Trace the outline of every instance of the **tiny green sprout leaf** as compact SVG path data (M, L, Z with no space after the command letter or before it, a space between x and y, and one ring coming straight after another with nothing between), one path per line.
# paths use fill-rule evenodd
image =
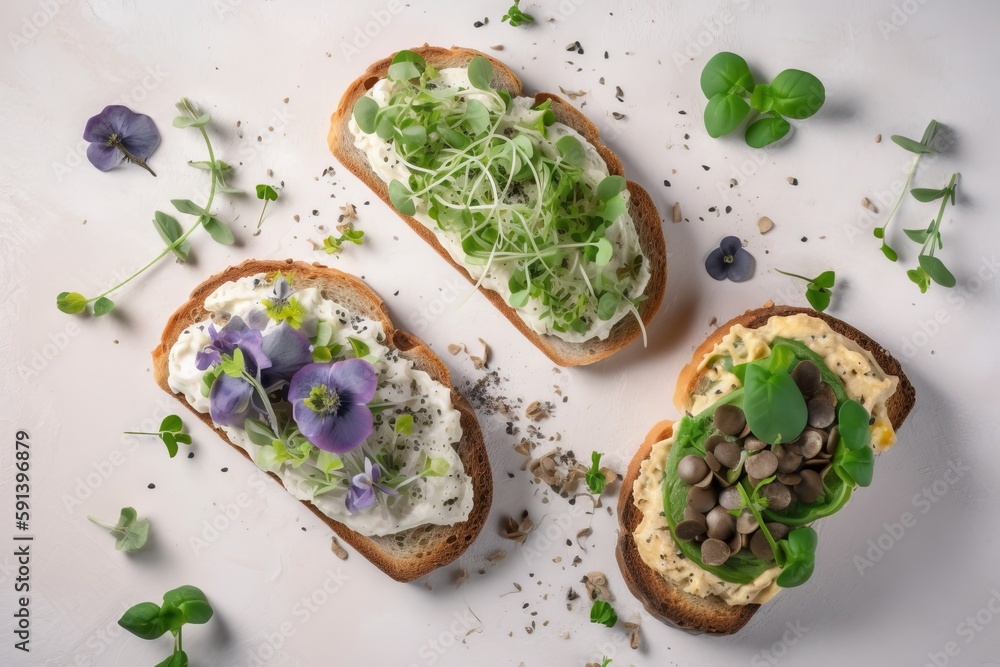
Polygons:
M202 224L211 237L217 242L224 245L231 245L236 241L232 231L227 225L217 218L210 216L204 216L202 219Z
M390 200L393 206L402 214L411 216L416 213L416 207L410 191L400 181L393 179L390 183L388 189Z
M489 111L483 103L475 99L467 100L465 113L462 120L462 124L466 126L473 134L477 136L486 132L490 127L490 118Z
M609 175L601 181L595 191L596 196L600 201L605 202L622 192L626 189L627 184L625 180L622 176L614 175Z
M168 628L160 614L160 606L151 602L142 602L128 609L118 621L118 625L134 635L147 640L157 639L167 632Z
M900 135L892 135L891 140L905 150L917 154L931 153L936 151L932 147Z
M592 493L599 495L603 492L607 482L606 475L600 469L600 462L602 454L595 451L592 454L592 464L585 475L585 480Z
M784 118L776 117L765 117L754 122L749 125L745 133L745 140L748 146L755 148L761 148L771 144L783 138L790 130L791 126Z
M595 263L599 266L604 266L609 263L613 255L613 247L610 241L606 238L603 237L596 242L597 251L595 259Z
M469 63L468 70L468 74L470 82L475 88L482 90L489 90L492 79L493 69L492 65L486 58L477 55L473 57Z
M421 476L426 477L442 477L448 473L450 465L445 458L427 457L424 462L424 466L421 472Z
M212 618L213 610L204 593L195 586L185 585L169 591L163 595L164 606L170 606L177 609L181 614L184 623L203 624Z
M602 660L598 667L607 667L612 663L612 659L605 656L606 657L602 657Z
M618 618L617 614L611 604L602 600L598 600L593 603L591 610L590 619L592 623L602 624L609 628L616 626Z
M200 216L207 215L207 211L190 200L186 199L174 199L170 202L179 212L191 215Z
M870 416L867 410L859 403L853 400L847 400L840 407L838 411L838 428L842 444L848 449L854 451L860 450L869 447L871 440L871 433L869 423Z
M389 66L387 75L390 80L400 82L418 78L420 76L420 72L414 62L404 61L394 63Z
M832 271L826 271L820 274L811 281L811 284L821 288L833 288L835 284L835 272L831 270Z
M113 525L100 521L92 516L88 516L89 520L98 525L107 529L116 539L116 549L129 553L133 553L141 548L147 542L149 527L148 519L137 519L137 514L134 508L126 507L121 510L119 519L117 524Z
M919 287L921 293L926 293L929 287L930 281L929 277L922 267L906 271L908 278Z
M105 296L101 296L94 303L93 308L95 316L101 316L110 312L115 308L115 304L112 300Z
M399 141L407 150L412 151L418 149L426 143L427 137L426 129L420 125L410 125L399 130Z
M784 116L795 119L804 119L813 115L821 108L825 101L825 88L818 78L807 72L794 69L782 70L770 84L770 92L773 99L772 109Z
M426 68L426 63L423 57L413 51L404 49L396 53L391 62L391 64L395 64L405 62L409 62L421 69Z
M738 95L730 93L720 93L709 99L704 112L704 120L707 131L711 137L717 138L735 130L746 118L750 111L750 107L744 99Z
M527 305L530 295L528 290L526 289L510 293L509 301L510 305L515 308L522 308Z
M747 62L739 55L729 52L720 52L711 58L706 64L702 72L700 80L701 89L707 98L711 98L721 93L736 92L752 92L754 88L754 81Z
M75 292L62 292L57 297L57 308L61 311L68 314L77 314L81 312L86 308L88 301L82 294Z
M519 7L519 0L514 0L514 3L503 16L501 20L503 22L507 22L513 27L517 27L524 24L534 23L535 19L532 15L522 12Z
M930 188L915 188L910 190L910 194L918 201L923 202L928 202L943 198L951 192L949 188L936 189Z
M781 587L794 587L805 583L813 573L815 565L815 552L818 541L818 535L812 527L802 527L791 531L785 540L778 541L779 548L783 553L784 564L781 573L775 581Z
M621 301L620 295L615 292L609 291L601 295L598 304L597 314L600 320L605 321L610 320L615 314Z
M396 434L411 435L414 421L411 414L407 413L399 416L395 421L394 426L394 430Z
M898 256L895 250L883 241L881 248L880 248L882 252L890 261L895 262L898 260Z
M917 243L921 244L925 243L929 235L929 231L926 229L904 229L903 232L908 238Z
M564 160L568 163L577 167L582 166L586 158L585 150L581 143L576 137L569 135L565 135L556 141L556 147Z
M922 254L918 259L920 267L930 279L943 287L950 288L956 285L956 277L951 273L940 259L932 255Z
M161 211L155 211L153 222L155 228L163 241L169 245L173 254L182 262L187 260L190 250L190 244L185 240L178 243L178 240L183 236L183 231L179 222L173 217Z
M180 649L176 649L174 653L158 664L154 667L189 667L189 661L186 652Z
M885 234L885 227L877 227L873 229L873 236L879 239L883 239Z
M369 134L373 133L376 128L376 120L379 109L378 103L370 97L366 96L361 96L355 105L353 113L354 118L362 132Z
M763 364L749 363L745 371L744 396L744 411L751 430L761 440L770 444L788 443L799 437L806 425L808 416L806 402L790 374L786 372L771 373Z
M764 113L770 111L773 105L773 98L768 84L762 84L755 87L750 98L750 106L755 110Z
M278 193L275 188L267 184L258 184L256 187L256 195L259 200L274 201L278 200Z
M364 358L370 354L370 348L365 342L353 337L349 337L348 340L356 358Z
M815 310L819 312L824 312L831 302L831 292L827 289L821 288L819 289L807 288L806 293L806 299Z
M231 355L223 355L219 366L227 376L235 378L242 378L245 368L245 360L242 350L237 346L233 351Z
M183 423L181 418L177 415L172 414L165 417L161 422L159 429L162 432L179 433L183 428Z
M250 418L245 421L244 428L251 442L259 446L269 446L277 437L266 424L259 420Z

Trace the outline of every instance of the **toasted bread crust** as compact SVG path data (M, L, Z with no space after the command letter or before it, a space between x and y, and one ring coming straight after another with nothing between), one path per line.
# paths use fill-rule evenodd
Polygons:
M653 445L672 434L672 422L660 422L651 430L631 461L620 490L618 508L620 531L616 552L618 563L628 587L650 614L667 624L696 633L717 634L732 634L743 628L761 605L754 604L732 606L716 598L701 598L687 593L668 582L642 560L635 545L633 534L642 519L642 514L633 502L633 486L639 475L642 462L650 455ZM678 379L675 402L679 409L686 412L690 406L690 397L698 382L698 364L737 323L752 329L763 326L771 316L785 316L802 313L821 318L835 331L850 338L870 352L885 372L899 377L899 387L887 403L888 415L895 429L899 429L915 403L915 390L903 372L898 361L876 342L857 329L835 318L809 309L784 306L771 306L748 311L722 325L695 350L691 362L683 368Z
M209 415L198 412L180 395L173 392L168 385L169 351L185 328L208 317L204 307L205 298L223 284L247 276L278 271L294 273L295 277L349 295L365 316L382 324L388 347L398 349L401 356L412 361L435 380L451 388L451 400L461 416L462 437L458 450L466 470L473 480L474 506L467 520L452 526L423 526L386 537L365 537L329 517L307 501L301 501L338 535L377 567L397 581L410 581L453 561L471 544L482 528L492 501L492 475L481 430L474 411L466 399L452 387L448 368L422 341L410 334L394 328L384 303L365 283L351 275L320 265L291 261L248 260L210 278L195 288L190 297L168 320L159 344L152 354L154 379L163 390L174 396L224 440L249 460L249 454L229 440L224 432L213 424ZM281 480L271 472L267 474L283 486Z
M534 332L506 302L500 293L480 287L481 292L527 338L558 365L567 366L590 364L613 354L628 345L642 333L634 318L626 317L616 324L605 341L594 339L581 343L569 343L555 336ZM355 103L380 79L385 78L391 61L390 56L374 63L348 87L331 119L328 142L331 151L343 164L392 208L386 184L370 169L365 155L355 147L348 126ZM628 180L627 185L630 194L629 211L638 233L641 247L648 261L651 275L644 294L646 298L638 309L643 323L648 325L662 301L667 273L665 244L660 217L651 197L640 185ZM439 69L446 67L465 67L474 56L482 56L493 64L493 86L510 91L512 95L522 95L522 84L514 72L504 64L488 55L471 49L459 48L444 49L425 45L411 50L422 56L427 63ZM591 121L574 107L557 96L540 92L534 99L539 103L550 98L556 119L581 133L596 149L605 161L611 174L624 176L621 160L610 149L600 142L600 133ZM418 221L397 211L398 215L426 242L473 283L465 268L454 261L432 231Z

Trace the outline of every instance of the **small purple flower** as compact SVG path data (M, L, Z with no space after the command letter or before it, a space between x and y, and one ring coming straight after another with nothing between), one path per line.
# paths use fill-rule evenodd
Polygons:
M362 359L348 359L340 361L325 363L313 363L305 366L295 374L290 383L288 398L293 408L293 417L300 431L313 444L323 450L339 454L351 451L362 443L373 431L373 416L367 404L373 398L377 384L374 366Z
M160 137L153 120L147 115L135 113L123 105L109 105L99 114L89 119L84 130L83 138L91 144L87 150L87 157L93 165L102 171L107 171L126 161L135 163L156 176L152 169L147 165L146 160L157 147Z
M258 329L249 328L239 316L230 319L221 330L217 330L213 323L209 325L208 332L212 342L196 354L196 367L200 370L205 370L221 362L221 355L231 355L237 347L259 367L265 368L269 365L263 349L263 338L261 333Z
M381 476L381 468L377 463L373 464L369 458L365 456L365 472L355 475L352 480L346 499L346 507L351 514L356 513L372 505L376 500L375 489L389 495L398 495L397 491L385 485L378 483Z
M753 270L754 260L751 254L744 249L739 238L735 236L727 236L721 241L720 246L710 253L705 262L706 270L711 277L720 281L726 279L736 282L742 282L749 278Z

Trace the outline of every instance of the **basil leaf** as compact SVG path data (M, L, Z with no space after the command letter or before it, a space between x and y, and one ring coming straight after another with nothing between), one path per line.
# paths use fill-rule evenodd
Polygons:
M784 118L776 117L766 117L760 119L749 125L745 133L745 141L749 147L760 148L771 144L783 138L790 130L790 125Z
M142 602L128 609L118 621L119 625L131 633L143 639L150 640L158 638L166 633L168 629L160 615L160 607L153 602Z
M795 440L806 426L808 412L805 400L789 373L769 373L763 366L752 363L747 367L743 408L751 431L761 440L769 444L789 443Z
M178 649L162 662L158 663L155 667L188 667L189 663L186 652Z
M711 98L721 93L727 93L734 89L752 92L754 88L754 81L747 62L739 55L729 52L720 52L711 58L705 66L702 72L700 81L701 89L707 98Z
M773 109L782 115L790 118L799 119L808 118L817 112L825 102L825 88L818 78L807 72L794 69L788 69L778 74L770 85L770 91L773 98Z
M204 593L195 586L185 585L169 591L163 595L164 607L171 606L178 609L185 623L202 624L210 620L213 615L213 610Z
M749 104L754 109L763 113L770 111L774 101L770 90L770 86L766 84L762 84L755 87L751 96Z
M707 131L711 137L716 138L724 135L736 129L746 118L750 111L750 107L744 99L736 94L726 93L719 93L709 99L704 112L704 120Z

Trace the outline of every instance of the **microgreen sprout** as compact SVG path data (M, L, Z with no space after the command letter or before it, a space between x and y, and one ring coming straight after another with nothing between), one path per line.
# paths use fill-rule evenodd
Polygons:
M116 539L115 549L133 553L143 547L148 538L149 524L148 519L138 519L136 510L131 507L126 507L121 510L117 524L111 524L90 516L86 517L92 522L108 530Z
M268 202L273 201L277 201L278 197L278 192L273 186L266 184L258 184L256 187L256 197L264 202L262 207L260 216L258 221L257 228L259 230L262 224L267 208Z
M503 16L501 20L503 22L508 22L513 27L517 27L523 24L534 23L535 20L533 16L523 12L519 7L519 0L514 0L514 3Z
M602 658L601 664L600 662L599 667L607 667L612 663L612 659L608 657L604 656Z
M591 609L590 617L591 623L596 623L604 625L609 628L614 627L618 619L617 613L609 602L601 600L595 600Z
M166 447L170 457L175 457L178 452L178 443L190 445L192 441L191 435L183 432L184 425L181 418L177 415L168 415L162 421L157 432L125 432L125 434L132 435L142 435L159 437Z
M509 304L515 308L531 308L548 330L575 334L582 339L601 321L615 320L631 313L643 327L638 310L649 271L640 251L613 225L628 211L626 179L613 174L598 180L587 166L588 150L578 138L568 134L550 142L548 129L556 120L549 101L528 105L491 86L493 71L490 61L478 55L467 65L471 90L439 85L437 71L415 52L401 51L393 59L388 72L390 97L381 105L369 96L362 97L353 109L354 119L361 131L391 142L396 157L409 176L389 181L387 188L391 204L403 215L426 214L442 233L459 246L478 288L487 277L506 279ZM327 248L335 252L339 244L334 241Z
M914 198L922 202L941 201L937 216L926 229L905 229L904 233L914 242L922 244L918 260L918 267L907 271L907 275L920 289L922 293L926 292L931 281L949 289L957 284L954 276L940 259L935 256L935 251L943 248L940 228L948 202L955 204L958 174L954 173L945 188L937 189L918 188L910 191Z
M585 475L585 480L592 493L599 495L602 493L606 485L607 478L605 473L601 471L600 467L601 453L594 451L592 454L592 464Z
M186 261L190 249L186 239L201 226L216 241L230 246L234 241L233 233L227 225L212 214L211 210L217 192L234 194L240 191L227 185L225 176L232 168L222 160L217 160L206 127L211 119L210 115L201 113L187 98L182 98L176 105L181 114L175 118L173 123L176 128L197 128L205 141L209 160L189 163L191 167L211 172L211 184L205 205L199 205L187 199L174 199L170 202L178 212L196 217L195 221L185 232L176 219L160 210L155 213L153 223L157 232L167 245L159 254L132 274L96 296L89 298L78 292L61 292L55 301L59 310L68 314L83 313L91 302L94 316L106 315L117 306L108 296L137 277L169 254L173 254L180 263Z
M346 242L352 243L356 245L362 245L365 234L364 230L355 230L353 226L349 226L342 231L341 235L336 237L332 235L323 240L323 249L328 254L333 254L337 253L342 249L342 245Z
M826 271L813 278L808 278L797 274L791 273L776 269L778 273L805 281L807 283L806 288L806 297L811 306L817 311L824 312L831 302L832 292L835 282L835 271Z
M120 626L140 638L150 640L156 639L169 632L174 636L173 652L169 657L157 665L157 667L188 667L188 656L183 650L182 629L185 624L203 624L209 621L215 612L202 591L194 586L186 585L164 593L162 606L152 602L140 603L128 609L118 621Z
M900 135L892 135L891 140L905 150L915 154L908 171L903 187L897 200L883 224L873 229L873 235L882 241L881 251L891 261L896 262L899 256L894 249L889 246L885 238L887 228L897 212L908 189L920 160L924 154L936 152L933 143L940 126L938 122L932 119L926 128L920 142Z
M749 116L752 120L745 130L745 141L751 147L760 148L780 140L792 129L786 118L805 119L816 113L825 102L825 88L818 78L808 72L792 69L781 71L770 84L756 84L746 61L738 55L730 52L719 52L707 62L701 76L701 88L708 100L704 114L705 125L710 136L716 138L737 130Z

